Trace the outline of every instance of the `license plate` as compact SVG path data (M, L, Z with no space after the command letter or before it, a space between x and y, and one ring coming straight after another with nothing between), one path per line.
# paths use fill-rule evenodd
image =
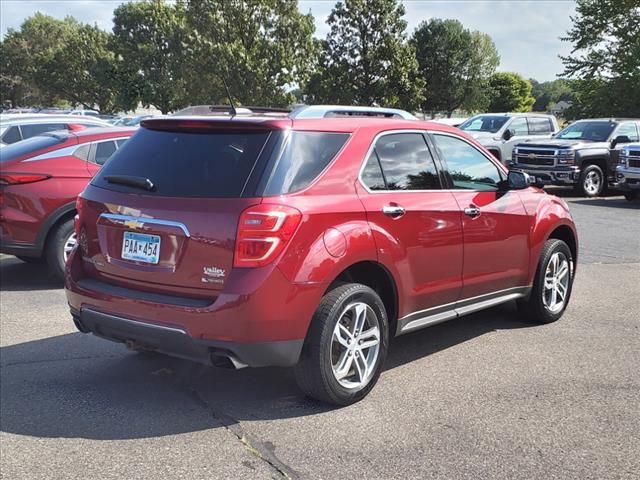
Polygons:
M155 235L142 234L131 232L124 232L121 259L139 261L154 264L159 263L160 241L160 237Z

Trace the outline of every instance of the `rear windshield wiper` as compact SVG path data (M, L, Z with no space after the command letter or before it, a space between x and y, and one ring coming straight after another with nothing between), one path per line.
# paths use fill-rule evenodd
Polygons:
M155 187L152 181L147 178L143 177L132 176L124 175L108 175L103 178L109 183L125 185L150 191L154 190Z

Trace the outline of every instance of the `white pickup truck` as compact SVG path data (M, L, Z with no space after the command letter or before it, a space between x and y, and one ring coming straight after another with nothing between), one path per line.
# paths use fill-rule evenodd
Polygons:
M470 118L459 127L488 149L496 158L506 165L510 162L514 145L530 140L537 140L551 137L560 130L555 116L546 114L524 113L495 113L493 114L481 114Z

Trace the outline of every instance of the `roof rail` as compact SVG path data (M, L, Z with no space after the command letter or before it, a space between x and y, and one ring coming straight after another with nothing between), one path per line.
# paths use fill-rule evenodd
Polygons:
M361 106L322 105L304 105L296 108L289 114L289 118L302 119L310 119L340 117L375 117L392 118L412 120L418 120L415 116L404 110L389 108Z

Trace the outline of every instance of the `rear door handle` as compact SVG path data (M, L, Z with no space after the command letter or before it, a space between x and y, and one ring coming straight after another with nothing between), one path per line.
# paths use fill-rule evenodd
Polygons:
M474 205L470 205L470 206L464 209L464 213L469 216L473 218L474 218L478 217L481 213L481 211L478 207Z
M384 215L394 218L397 218L405 214L405 208L401 206L397 205L387 205L383 207L382 211Z

